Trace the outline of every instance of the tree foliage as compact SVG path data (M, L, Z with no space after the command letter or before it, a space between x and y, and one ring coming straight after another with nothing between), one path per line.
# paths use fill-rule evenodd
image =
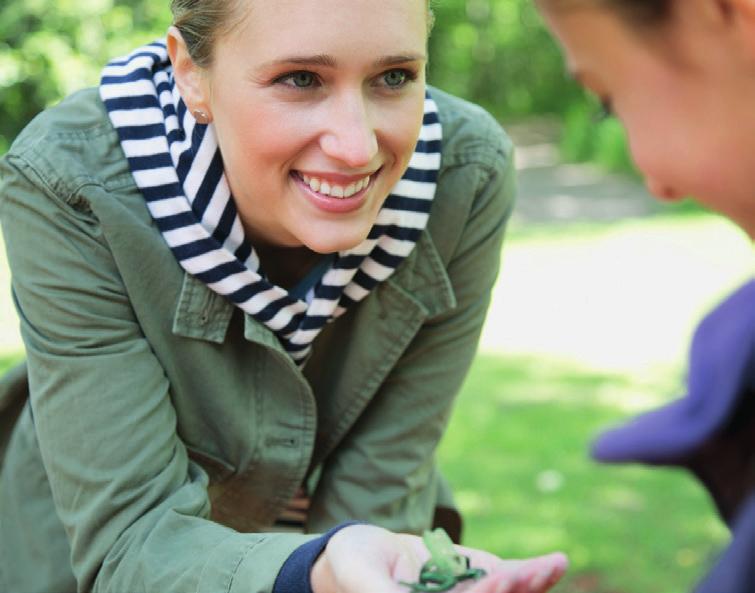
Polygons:
M544 28L535 10L533 0L438 0L433 6L437 16L436 25L430 41L430 81L438 86L482 105L502 120L506 120L526 115L546 113L562 113L568 105L582 96L575 83L565 76L562 61L556 46Z
M4 0L0 6L0 154L4 151L15 136L37 113L75 90L96 84L102 67L110 58L126 53L137 45L153 39L163 34L170 20L168 3L156 3L145 0Z
M4 151L15 136L35 114L74 90L97 83L101 67L111 58L127 53L134 47L163 35L170 21L169 1L151 2L147 0L3 0L0 6L0 154ZM436 24L431 41L430 81L446 90L482 104L501 119L542 112L560 112L577 96L575 86L563 77L560 57L553 43L540 24L530 0L435 0Z

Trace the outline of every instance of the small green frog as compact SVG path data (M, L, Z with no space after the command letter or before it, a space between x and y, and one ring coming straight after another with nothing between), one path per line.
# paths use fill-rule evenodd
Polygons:
M421 566L418 582L414 583L400 583L411 588L412 593L427 593L442 592L450 590L459 582L470 579L476 580L486 575L484 569L470 568L469 558L458 553L446 532L441 528L437 528L433 531L426 530L423 535L423 540L432 557Z

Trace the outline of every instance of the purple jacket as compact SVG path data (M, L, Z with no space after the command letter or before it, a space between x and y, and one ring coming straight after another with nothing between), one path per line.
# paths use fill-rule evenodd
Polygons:
M695 593L755 593L755 280L750 280L705 318L696 331L691 347L687 395L663 407L639 416L625 425L602 434L593 445L593 456L603 462L639 462L656 465L682 466L693 472L709 490L722 517L732 530L732 540L713 568L698 586Z

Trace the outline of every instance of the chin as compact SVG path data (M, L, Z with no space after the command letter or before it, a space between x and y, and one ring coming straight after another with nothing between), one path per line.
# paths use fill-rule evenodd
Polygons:
M326 237L313 237L304 241L304 245L312 251L322 254L327 254L345 251L349 250L357 246L364 241L370 229L362 235L353 235L345 237L342 235L330 238Z

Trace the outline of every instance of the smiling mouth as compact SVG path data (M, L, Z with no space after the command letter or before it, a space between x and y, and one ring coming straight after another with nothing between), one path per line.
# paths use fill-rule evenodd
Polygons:
M345 184L340 184L324 179L297 171L294 173L298 178L314 192L323 196L332 198L345 199L349 198L359 193L370 185L371 181L380 173L379 169L373 173Z

